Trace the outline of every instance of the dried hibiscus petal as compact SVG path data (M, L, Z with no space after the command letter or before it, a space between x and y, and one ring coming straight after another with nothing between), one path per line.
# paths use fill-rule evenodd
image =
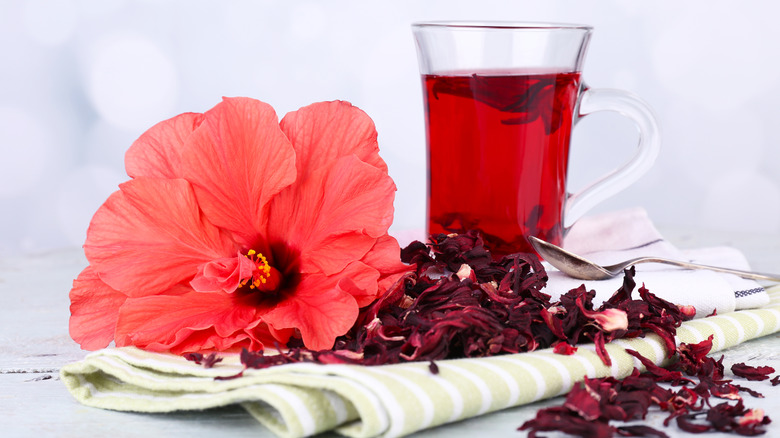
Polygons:
M685 343L680 345L677 351L679 359L676 368L680 369L690 375L696 375L701 367L706 358L706 355L711 351L712 347L713 336L711 334L707 339L695 344L689 344Z
M567 355L572 355L576 353L578 349L577 347L571 345L564 341L560 341L554 344L552 348L554 353L558 354Z
M618 330L626 330L628 327L628 317L626 311L616 308L610 308L600 311L591 311L585 308L584 303L584 296L580 294L575 301L578 307L585 317L595 322L600 328L606 332L612 332Z
M612 401L619 410L614 410L623 414L621 415L613 415L608 418L623 421L628 421L634 419L643 419L645 418L652 403L652 397L650 393L645 391L628 391L623 388L617 393ZM605 409L605 412L609 410Z
M184 358L190 361L192 361L199 365L201 365L205 368L212 368L216 364L222 361L224 358L218 357L216 353L213 352L205 356L200 353L189 353L184 355Z
M711 395L718 398L733 400L741 400L740 389L736 386L729 383L725 383L718 385L711 385L709 389Z
M678 305L678 307L685 320L690 320L694 318L696 314L696 310L694 306L688 305Z
M763 394L750 388L739 385L733 384L739 391L744 392L745 392L756 398L764 398Z
M691 414L681 415L676 418L677 426L684 431L692 433L703 433L712 430L712 426L710 424L706 423L695 422L696 417L702 416L705 413L689 413Z
M684 377L680 371L672 371L656 365L650 360L646 358L636 351L627 348L626 352L635 357L644 365L648 373L654 376L655 380L659 382L669 382L676 385L682 384L693 383L693 381Z
M649 426L643 425L632 425L630 426L625 426L617 427L616 431L620 436L637 437L647 437L654 436L664 438L668 438L668 435L662 431L660 431Z
M612 364L611 359L607 350L606 349L604 333L598 330L593 337L593 341L595 345L596 352L599 357L606 366L611 366Z
M758 435L766 432L761 426L768 424L772 421L765 416L762 410L758 410L746 409L740 399L734 406L726 402L720 404L707 411L706 418L712 425L714 430L726 432L734 432L743 435Z
M590 421L599 418L602 414L600 407L602 396L598 391L593 389L586 378L586 381L574 386L567 396L564 406L577 414L584 419Z
M732 365L731 370L735 375L751 381L761 381L769 379L769 375L775 372L775 368L768 366L762 366L756 367L744 364L745 363L739 363Z
M609 438L614 436L615 428L611 426L605 421L589 421L577 415L572 411L564 407L553 407L538 411L535 418L525 422L518 430L529 430L528 437L533 438L538 437L538 432L543 431L561 431L576 436L599 438Z
M764 413L763 409L750 409L737 419L737 424L734 429L738 433L745 435L755 435L762 434L766 431L759 427L771 423L771 420Z

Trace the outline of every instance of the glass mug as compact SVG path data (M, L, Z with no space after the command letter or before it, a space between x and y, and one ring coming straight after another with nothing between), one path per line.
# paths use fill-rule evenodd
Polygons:
M588 88L581 79L581 68L592 30L589 26L561 24L528 24L493 22L478 23L458 22L421 22L412 25L423 83L428 153L428 233L451 233L474 229L479 230L487 246L496 257L516 252L533 252L526 238L532 235L558 245L571 225L596 204L624 189L650 169L659 151L658 127L651 111L640 99L625 91ZM615 111L632 119L639 129L640 139L635 155L620 168L574 194L567 193L566 185L570 138L573 125L587 114L604 110Z

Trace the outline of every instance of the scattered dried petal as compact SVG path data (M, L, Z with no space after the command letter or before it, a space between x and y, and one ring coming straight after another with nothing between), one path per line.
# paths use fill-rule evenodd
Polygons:
M626 352L635 357L644 365L648 373L654 377L657 382L669 382L676 385L691 383L693 383L693 381L684 377L680 371L672 371L656 365L650 360L646 358L636 351L627 348Z
M579 349L576 347L571 345L564 341L560 341L553 345L553 352L557 354L568 355L573 355Z
M567 396L564 406L572 411L576 412L579 416L588 421L594 420L600 417L602 414L600 407L601 399L601 395L589 386L586 378L586 382L581 383L574 386Z
M655 436L663 438L668 438L668 435L662 431L653 428L649 426L641 425L633 425L631 426L622 426L617 428L617 433L621 436L640 437L644 437Z
M764 398L763 394L748 387L743 386L739 385L733 384L739 391L744 392L745 392L756 398Z
M518 430L529 430L528 438L534 438L538 436L536 432L545 431L561 431L576 436L585 436L595 438L612 438L616 429L603 421L588 421L578 416L564 406L539 410L535 418L524 423Z
M687 432L694 433L703 433L711 430L713 428L710 424L694 422L695 418L706 413L690 413L692 414L681 415L676 418L677 426L681 429Z
M694 318L696 314L696 310L694 306L688 305L678 305L678 307L683 316L684 316L685 320L690 320Z
M205 356L200 353L189 353L184 355L184 358L190 361L192 361L199 365L203 365L204 368L212 368L216 364L222 361L224 359L216 355L215 351Z
M764 424L764 419L766 418L762 409L750 409L747 413L738 419L738 425L743 427L746 426L751 426L757 424Z
M775 368L768 366L762 366L756 367L747 365L743 363L739 363L732 365L731 370L735 375L751 381L761 381L769 379L769 375L775 372Z
M224 376L218 376L213 379L219 381L238 379L237 378L243 377L244 371L243 373L243 370L234 375Z
M583 302L583 296L581 295L576 302L580 310L585 316L586 318L591 319L605 332L612 332L618 330L626 330L628 327L628 318L627 313L623 310L615 308L608 308L599 312L590 311L585 308Z
M706 355L710 352L712 348L713 337L711 334L707 339L695 344L689 344L685 343L680 345L677 350L679 358L677 368L678 368L690 375L697 375L699 370L706 359Z

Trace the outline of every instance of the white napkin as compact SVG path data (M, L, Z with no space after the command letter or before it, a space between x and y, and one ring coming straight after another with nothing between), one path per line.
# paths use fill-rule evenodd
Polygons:
M636 208L582 218L571 229L564 242L564 248L597 263L607 265L642 256L656 256L710 265L746 270L750 269L747 260L737 249L729 247L717 247L681 251L664 239L653 225L644 209ZM743 279L732 274L725 274L702 270L688 270L663 264L648 263L636 265L636 276L637 288L643 284L649 291L662 298L677 304L695 306L699 318L715 312L721 314L737 310L761 307L769 303L769 296L761 285L752 280ZM586 281L569 278L546 263L549 277L548 286L542 291L551 295L553 300L570 290L584 284L588 290L596 290L595 306L610 297L622 284L622 276L602 281ZM635 289L633 297L639 298Z

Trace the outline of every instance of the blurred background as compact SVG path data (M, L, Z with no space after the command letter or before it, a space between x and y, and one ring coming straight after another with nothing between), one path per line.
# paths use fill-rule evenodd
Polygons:
M776 24L780 6L755 0L736 3L727 1L551 0L459 1L455 0L335 1L180 1L0 0L0 255L35 253L82 245L91 215L125 177L123 155L132 142L152 124L183 112L205 112L224 96L249 96L271 103L281 117L287 112L317 101L338 99L350 101L370 114L378 129L381 152L398 187L393 233L404 236L425 226L425 143L421 88L410 25L412 21L452 19L572 22L595 26L583 76L592 87L624 88L641 96L654 108L662 128L662 152L653 170L632 187L596 208L596 212L638 206L646 208L655 222L726 231L756 231L780 239L780 135L777 120L780 115L780 27ZM638 137L631 123L613 114L594 114L575 128L569 180L575 190L629 158Z

